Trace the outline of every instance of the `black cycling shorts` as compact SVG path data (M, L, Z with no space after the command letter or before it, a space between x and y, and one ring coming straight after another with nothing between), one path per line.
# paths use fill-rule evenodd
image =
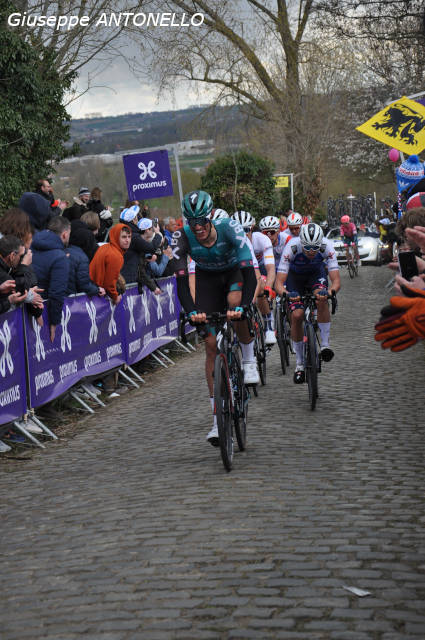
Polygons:
M196 311L208 313L217 312L223 312L227 310L227 296L230 291L242 291L243 283L243 277L239 266L225 271L218 272L202 270L196 267L195 274L196 278L195 301Z

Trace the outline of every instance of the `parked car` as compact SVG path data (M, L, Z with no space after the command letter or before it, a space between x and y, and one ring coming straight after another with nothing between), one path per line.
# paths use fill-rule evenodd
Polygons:
M373 234L360 230L358 232L358 244L359 254L362 264L373 264L378 265L382 264L382 249L383 245L378 236L378 234ZM339 264L340 263L346 263L346 254L343 242L341 238L339 226L331 229L327 234L326 237L333 240Z

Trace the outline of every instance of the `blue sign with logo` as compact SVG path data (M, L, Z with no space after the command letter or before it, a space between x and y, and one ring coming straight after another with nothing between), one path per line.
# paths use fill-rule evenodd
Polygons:
M168 150L159 150L150 152L127 155L123 156L124 169L126 180L129 200L143 200L163 197L173 195L173 188L168 154Z

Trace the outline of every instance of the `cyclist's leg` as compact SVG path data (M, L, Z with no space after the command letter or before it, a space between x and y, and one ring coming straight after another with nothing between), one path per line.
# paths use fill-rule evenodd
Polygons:
M286 288L289 292L289 311L291 315L291 338L296 357L296 365L294 375L294 383L298 384L303 383L305 379L304 364L303 322L304 320L304 308L301 300L301 296L304 291L304 279L297 274L295 274L290 271L286 283Z
M233 326L234 326L241 347L244 375L244 380L245 384L258 384L260 381L257 364L254 351L254 339L250 334L247 320L242 320L239 322L235 322ZM238 290L234 284L233 288L231 287L227 296L227 301L229 308L240 307L242 300L242 287Z
M349 245L347 240L345 237L341 240L343 240L347 263L348 263L350 259L349 250Z
M195 290L195 303L197 307L205 313L211 313L215 311L224 311L226 307L226 299L223 293L223 289L221 281L217 274L196 269ZM213 415L213 426L207 436L207 440L215 446L218 446L218 433L216 417L214 407L214 387L213 376L216 353L216 339L214 327L207 325L207 335L205 339L205 351L206 355L205 366L205 373Z
M330 348L329 343L331 320L329 306L327 297L328 293L328 282L324 269L314 277L314 282L312 282L312 290L317 296L317 320L320 333L321 345L321 354L324 361L327 362L331 360L334 354L332 349Z
M269 302L266 296L260 296L257 300L257 305L259 310L262 315L267 344L276 344L276 339L274 333L274 318L270 308ZM260 268L261 278L261 283L260 285L261 289L260 293L263 295L266 282L266 274L267 274L265 266L261 264Z
M354 244L354 248L355 258L358 264L360 264L360 259L358 245L358 240L357 236L356 236L353 243Z

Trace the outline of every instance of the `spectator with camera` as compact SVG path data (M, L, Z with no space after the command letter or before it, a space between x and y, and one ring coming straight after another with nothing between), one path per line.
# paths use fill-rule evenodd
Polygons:
M10 235L4 235L0 240L0 313L4 313L14 306L24 302L28 292L23 282L18 283L16 279L16 271L18 268L25 251L24 247L21 242L17 237Z
M161 292L152 278L146 273L145 264L145 256L154 254L160 245L162 238L160 234L151 242L145 239L144 235L137 222L139 212L139 208L136 204L122 211L119 218L127 223L132 232L132 237L130 246L124 257L124 264L121 270L121 273L127 283L137 282L141 293L144 284L157 295ZM152 226L152 220L148 221Z
M162 277L167 275L171 275L175 272L171 269L171 273L165 273L169 262L173 256L171 247L169 247L167 238L162 236L156 227L154 227L151 220L147 218L143 218L139 221L138 226L145 240L153 243L159 239L160 243L155 252L147 254L145 256L147 260L146 267L147 273L153 277Z

